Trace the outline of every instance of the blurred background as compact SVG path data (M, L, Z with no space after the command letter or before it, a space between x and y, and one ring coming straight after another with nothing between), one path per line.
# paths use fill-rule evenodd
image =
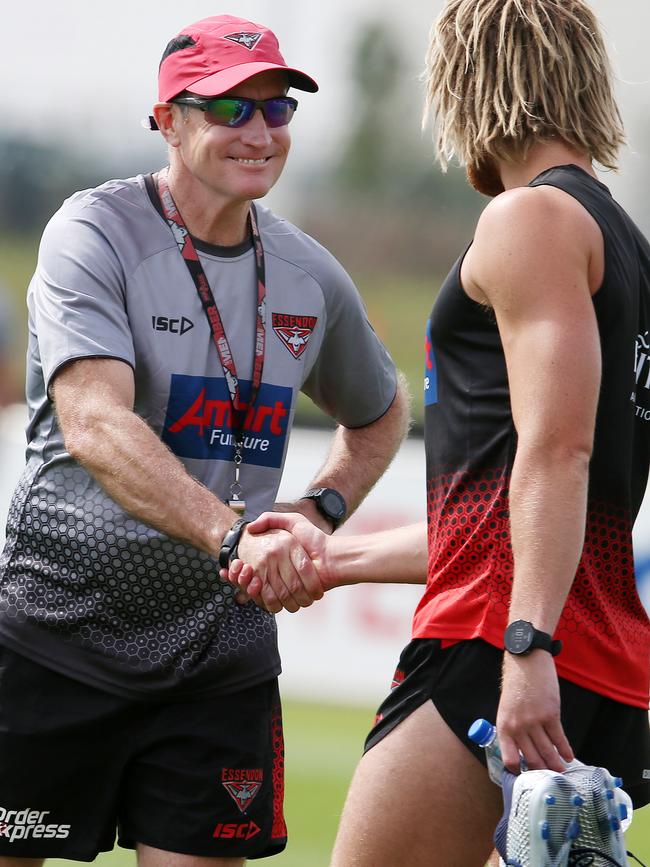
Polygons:
M329 247L351 273L364 297L371 321L412 384L416 427L391 469L350 523L349 532L413 522L424 517L424 473L421 441L422 343L425 322L442 279L463 247L486 200L469 190L458 168L443 176L433 161L430 131L421 132L422 85L420 79L430 25L443 1L333 0L318 5L298 0L242 0L226 5L198 0L114 1L104 7L81 0L35 1L29 4L2 4L0 26L4 36L0 64L0 402L0 538L12 485L21 468L24 439L23 379L26 338L25 291L35 263L40 231L69 193L117 177L156 170L166 162L162 139L139 125L156 99L156 71L165 44L188 22L225 11L267 24L276 31L286 60L314 76L322 88L318 94L297 94L301 105L292 124L293 148L286 171L266 203ZM407 640L417 589L368 588L343 591L295 617L280 618L287 719L288 812L293 834L289 851L274 861L281 867L325 865L346 787L375 707L385 694L399 650ZM647 52L650 12L648 0L592 0L604 28L617 79L617 91L629 138L619 174L605 173L600 177L650 236L650 69ZM300 405L299 423L305 427L293 437L281 495L298 495L326 450L327 432L314 430L325 422L307 400ZM637 563L643 599L650 608L650 509L647 500L635 534ZM100 860L115 867L133 863L129 855L115 853ZM650 833L639 844L637 855L650 857ZM635 828L650 821L647 810Z

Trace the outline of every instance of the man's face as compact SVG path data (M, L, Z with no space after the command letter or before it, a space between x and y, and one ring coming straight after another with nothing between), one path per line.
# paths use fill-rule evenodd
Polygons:
M204 111L191 107L183 117L180 107L176 107L176 129L178 136L177 152L186 170L227 202L245 201L262 197L273 187L282 172L290 147L290 136L287 126L269 128L261 111L257 110L249 121L240 127L221 126L209 122ZM260 73L221 96L240 96L261 100L285 95L288 88L287 74L276 70Z
M490 158L485 158L481 163L472 166L468 165L466 169L467 178L471 186L481 194L491 197L494 197L505 191L500 175L497 163Z

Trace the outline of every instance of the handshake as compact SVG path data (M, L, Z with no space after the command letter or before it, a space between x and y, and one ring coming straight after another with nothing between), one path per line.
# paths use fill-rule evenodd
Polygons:
M237 601L243 604L251 600L269 612L276 613L284 609L293 613L321 598L326 591L337 585L334 572L336 540L329 537L301 513L267 512L246 526L239 543L237 559L233 559L228 568L220 569L220 577L229 582L237 589Z
M355 536L335 534L331 536L321 530L305 515L297 512L276 511L265 513L247 526L238 546L238 558L233 560L228 569L220 570L220 577L238 589L237 601L242 603L252 600L273 614L283 609L293 612L310 605L334 587L359 583L425 584L427 574L427 531L426 522Z

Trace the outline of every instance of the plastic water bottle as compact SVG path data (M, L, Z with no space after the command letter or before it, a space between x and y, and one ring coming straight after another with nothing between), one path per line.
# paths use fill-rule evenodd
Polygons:
M468 731L468 738L485 749L486 758L488 773L492 781L501 787L502 784L502 777L504 769L504 765L499 744L496 727L488 721L484 719L477 719L470 727Z

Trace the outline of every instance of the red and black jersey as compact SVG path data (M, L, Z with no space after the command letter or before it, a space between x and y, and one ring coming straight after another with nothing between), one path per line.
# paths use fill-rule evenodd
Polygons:
M563 190L579 201L598 223L605 241L605 276L593 299L600 335L603 369L590 474L585 542L579 566L556 632L565 645L557 661L558 674L566 679L627 704L647 707L650 678L650 622L636 590L631 530L646 488L650 458L650 245L603 184L576 166L561 166L542 173L530 186L549 185ZM429 321L426 340L425 403L429 544L428 584L414 617L413 637L435 637L451 640L479 637L502 648L514 572L509 523L509 483L517 442L510 404L506 364L494 312L466 296L460 282L461 255L443 284Z

